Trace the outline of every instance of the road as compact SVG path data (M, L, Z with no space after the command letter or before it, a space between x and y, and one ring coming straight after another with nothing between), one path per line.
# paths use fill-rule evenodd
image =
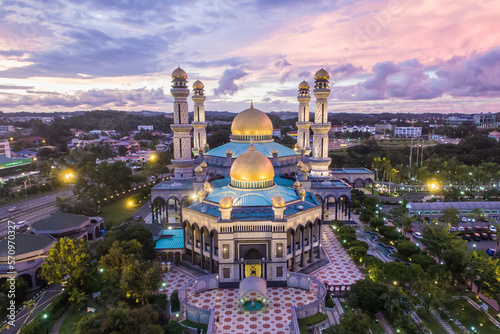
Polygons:
M0 207L0 220L6 219L8 218L13 219L23 214L23 212L55 202L57 197L63 198L73 196L73 192L72 188L68 188L70 189L66 189L31 198L4 206ZM8 210L16 207L16 211L10 213Z
M20 329L23 324L28 324L35 316L39 312L48 306L53 298L57 296L61 292L61 288L60 284L55 284L50 286L37 297L35 299L35 305L32 309L30 313L26 307L16 315L15 326L10 326L8 328L1 330L2 333L11 334L16 334Z

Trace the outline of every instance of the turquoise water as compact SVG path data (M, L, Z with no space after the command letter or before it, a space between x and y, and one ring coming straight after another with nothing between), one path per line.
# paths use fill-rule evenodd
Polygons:
M246 311L247 310L251 311L260 310L262 307L262 305L260 301L255 301L253 307L252 306L252 302L248 301L250 302L245 303L244 307Z

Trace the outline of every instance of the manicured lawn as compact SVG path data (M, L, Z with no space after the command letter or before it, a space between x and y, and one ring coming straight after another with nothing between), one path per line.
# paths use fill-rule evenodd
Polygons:
M429 314L425 317L420 317L420 318L428 329L434 334L446 334L446 333L440 326L430 312Z
M465 327L469 329L473 327L481 333L486 334L490 334L499 333L499 331L494 324L492 324L486 314L486 313L477 310L468 302L465 299L457 301L460 305L458 318Z
M75 323L77 324L80 320L82 318L88 314L84 311L79 312L75 312L71 310L68 314L63 322L59 331L59 334L70 334L75 333L76 329Z
M132 206L128 205L129 200L130 199L126 197L110 204L101 207L102 212L100 215L104 220L107 229L114 226L119 225L134 214L139 208L146 203L149 199L142 200L141 203L136 203Z

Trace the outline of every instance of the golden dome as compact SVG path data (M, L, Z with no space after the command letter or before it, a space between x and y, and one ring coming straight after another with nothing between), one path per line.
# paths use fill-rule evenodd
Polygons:
M175 79L187 79L187 75L185 71L179 67L173 71L172 74L172 78Z
M302 168L304 165L302 161L300 159L298 163L297 162L297 167L300 168Z
M207 168L207 163L204 161L201 161L203 162L199 165L203 168Z
M310 85L305 80L303 81L299 84L299 89L309 89L310 87Z
M204 84L199 80L198 80L194 82L193 85L193 89L204 89Z
M230 149L229 148L226 152L226 155L231 155L232 157L233 151Z
M203 168L199 165L195 168L194 172L195 170L195 173L199 173L198 174L203 172Z
M281 208L285 206L285 201L282 196L278 195L274 195L271 200L274 207L276 207Z
M276 148L274 150L273 148L272 155L278 155L278 151Z
M306 190L303 188L302 187L299 191L299 195L303 196L304 195L306 194Z
M225 195L219 202L219 206L222 208L231 208L233 204L233 198L229 196Z
M325 70L322 68L316 72L315 76L315 80L321 80L321 79L325 80L329 80L329 73Z
M202 189L201 188L198 192L198 196L200 197L204 197L206 194L206 192Z
M206 148L204 149L208 149L209 148L209 144L207 142L204 147Z
M266 181L272 181L275 175L273 166L269 159L263 154L256 150L252 144L248 150L241 154L233 163L230 170L231 184L234 185L233 181L249 182Z
M273 131L273 125L269 117L263 112L252 107L243 111L238 114L233 120L231 127L231 131L233 135L240 136L271 136Z
M309 169L307 165L304 165L301 170L304 174L305 173L309 172Z
M204 187L205 189L210 188L210 184L208 181L204 183Z
M300 187L301 185L301 183L297 180L296 182L295 180L294 187Z

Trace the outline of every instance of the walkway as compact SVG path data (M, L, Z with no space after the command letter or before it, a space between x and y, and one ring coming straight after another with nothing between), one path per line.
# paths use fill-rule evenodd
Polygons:
M382 312L378 312L375 316L381 326L385 332L387 334L394 334L394 330L392 326L389 322L385 316Z
M434 317L442 329L448 334L456 334L456 333L448 323L440 317L440 315L433 309L431 309L431 313Z
M488 316L489 320L495 325L498 327L496 328L500 328L500 322L495 319L489 312L485 312ZM483 311L478 304L473 301L472 299L467 296L465 296L465 297L470 304L475 308L478 310Z
M65 319L69 313L71 311L66 311L56 322L53 327L51 331L51 334L58 334L61 327Z
M343 248L329 225L322 225L321 244L327 255L331 263L311 273L310 275L317 278L322 282L331 285L350 285L359 280L364 278L363 274L359 270L345 249Z

